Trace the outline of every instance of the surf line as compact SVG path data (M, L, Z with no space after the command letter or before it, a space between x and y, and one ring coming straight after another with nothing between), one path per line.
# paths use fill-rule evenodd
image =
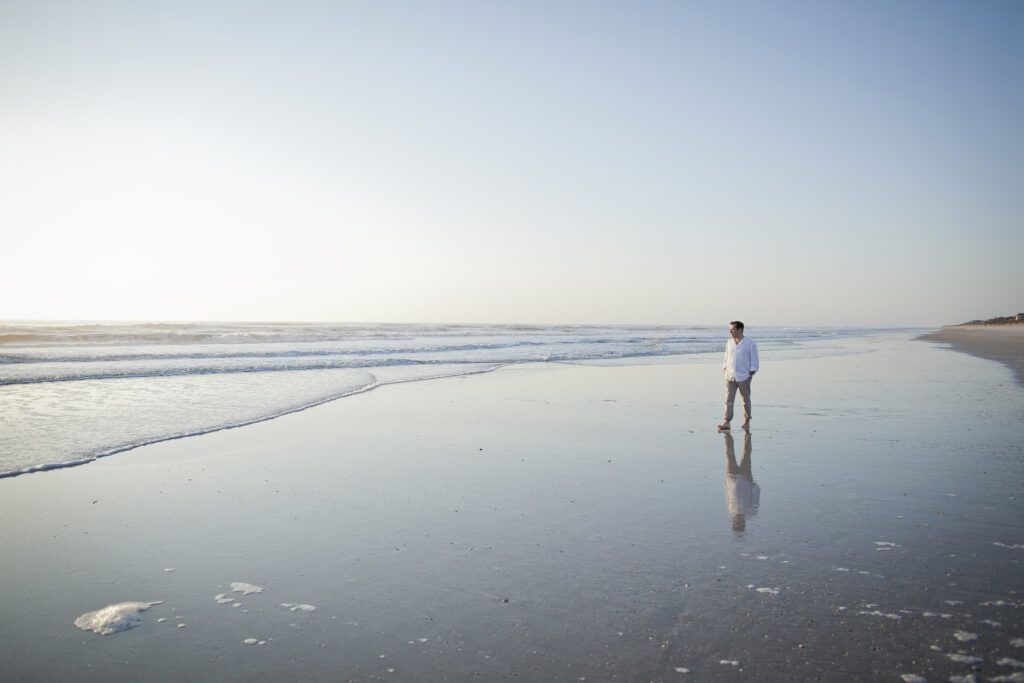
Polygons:
M0 479L53 470L74 467L91 463L98 459L157 443L187 438L250 425L275 419L287 415L303 411L335 400L365 393L381 387L406 383L468 376L493 372L512 364L505 363L488 367L451 374L442 374L379 382L375 377L373 381L359 388L282 411L250 420L239 421L184 433L144 440L119 446L82 458L65 462L40 464L16 470L0 472Z

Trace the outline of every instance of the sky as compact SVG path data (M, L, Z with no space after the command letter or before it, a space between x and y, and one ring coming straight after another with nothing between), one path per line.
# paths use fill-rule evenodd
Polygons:
M433 2L192 2L0 0L0 319L716 324L736 318L757 325L933 325L1024 312L1024 3L1011 1L774 2Z

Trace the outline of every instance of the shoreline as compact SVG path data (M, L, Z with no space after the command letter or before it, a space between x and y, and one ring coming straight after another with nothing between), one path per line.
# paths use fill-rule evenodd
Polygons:
M125 444L97 452L74 460L52 463L43 463L16 470L0 471L0 480L38 473L87 465L103 458L124 453L148 446L181 439L185 439L261 423L320 406L331 402L369 392L383 387L407 383L471 376L493 372L502 369L505 365L497 365L493 367L470 370L455 374L380 381L349 391L270 414L251 419L224 424L188 432L157 437L134 443Z
M1024 324L1005 324L1003 325L969 325L947 326L937 331L922 335L917 339L933 342L947 343L954 350L977 357L998 362L1010 368L1013 372L1018 384L1024 387Z

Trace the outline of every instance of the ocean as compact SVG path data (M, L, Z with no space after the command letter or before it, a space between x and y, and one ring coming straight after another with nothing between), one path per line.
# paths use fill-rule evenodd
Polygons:
M602 364L717 361L727 335L723 327L675 326L446 325L410 324L195 323L18 323L0 323L0 478L79 464L150 443L249 424L385 385L493 371L507 365L538 362ZM849 352L848 341L882 332L874 329L773 327L751 330L763 358L798 357Z

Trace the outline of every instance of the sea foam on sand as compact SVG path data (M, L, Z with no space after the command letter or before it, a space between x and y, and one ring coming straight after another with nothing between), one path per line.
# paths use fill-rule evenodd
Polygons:
M134 628L141 623L141 613L156 605L161 604L161 600L153 602L128 602L113 604L79 616L74 622L77 627L83 630L90 630L101 635L107 635Z
M311 612L316 610L316 606L309 604L281 603L280 606L286 608L290 611L294 612L298 611L302 611Z

